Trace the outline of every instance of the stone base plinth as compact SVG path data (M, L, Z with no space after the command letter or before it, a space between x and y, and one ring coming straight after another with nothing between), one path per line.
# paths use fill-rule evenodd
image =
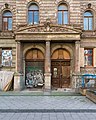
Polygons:
M72 88L75 88L77 90L81 87L82 83L81 75L79 74L73 74L72 77Z
M45 75L45 88L46 90L50 90L51 88L51 75L52 74L48 73L43 74Z
M19 91L23 89L24 87L24 85L23 74L17 73L15 73L14 78L14 91Z

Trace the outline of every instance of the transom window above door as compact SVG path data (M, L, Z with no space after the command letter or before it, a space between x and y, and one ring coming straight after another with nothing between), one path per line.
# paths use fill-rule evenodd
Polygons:
M2 18L3 20L2 19L3 25L3 29L5 32L5 30L9 31L12 30L12 13L9 11L5 11L3 14Z
M93 28L93 15L91 11L86 11L84 14L84 30L92 30Z
M37 4L34 3L30 5L28 9L28 24L38 24L39 22L39 8Z
M61 59L70 60L70 53L65 49L59 49L55 50L51 57L51 59L59 59L60 60Z
M68 24L68 6L64 3L63 5L63 3L59 5L58 8L58 24Z

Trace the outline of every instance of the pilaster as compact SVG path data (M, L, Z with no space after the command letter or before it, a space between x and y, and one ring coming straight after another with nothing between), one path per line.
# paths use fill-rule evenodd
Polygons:
M75 73L80 73L80 41L76 41L75 44Z
M18 42L16 44L16 72L21 73L21 65L22 67L21 62L21 44L22 43Z
M21 42L18 41L16 44L16 73L14 75L14 90L19 90L23 89L24 85L24 83L22 71L22 49Z
M46 49L45 62L45 89L51 89L51 65L50 52L50 41L46 41Z

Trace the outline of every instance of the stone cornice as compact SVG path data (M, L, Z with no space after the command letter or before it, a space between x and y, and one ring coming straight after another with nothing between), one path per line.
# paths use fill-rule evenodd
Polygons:
M15 38L15 36L14 32L10 31L4 31L0 32L0 38L6 38L4 39L9 38Z

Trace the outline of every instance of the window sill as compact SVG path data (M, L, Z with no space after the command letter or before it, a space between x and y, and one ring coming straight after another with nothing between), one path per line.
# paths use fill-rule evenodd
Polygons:
M14 68L16 66L6 66L0 65L0 68Z
M34 26L39 25L39 23L35 24L36 23L29 24L28 22L28 26Z
M84 32L95 32L95 30L81 30Z
M83 66L86 68L94 68L94 66Z
M3 30L0 32L13 32L13 30Z

